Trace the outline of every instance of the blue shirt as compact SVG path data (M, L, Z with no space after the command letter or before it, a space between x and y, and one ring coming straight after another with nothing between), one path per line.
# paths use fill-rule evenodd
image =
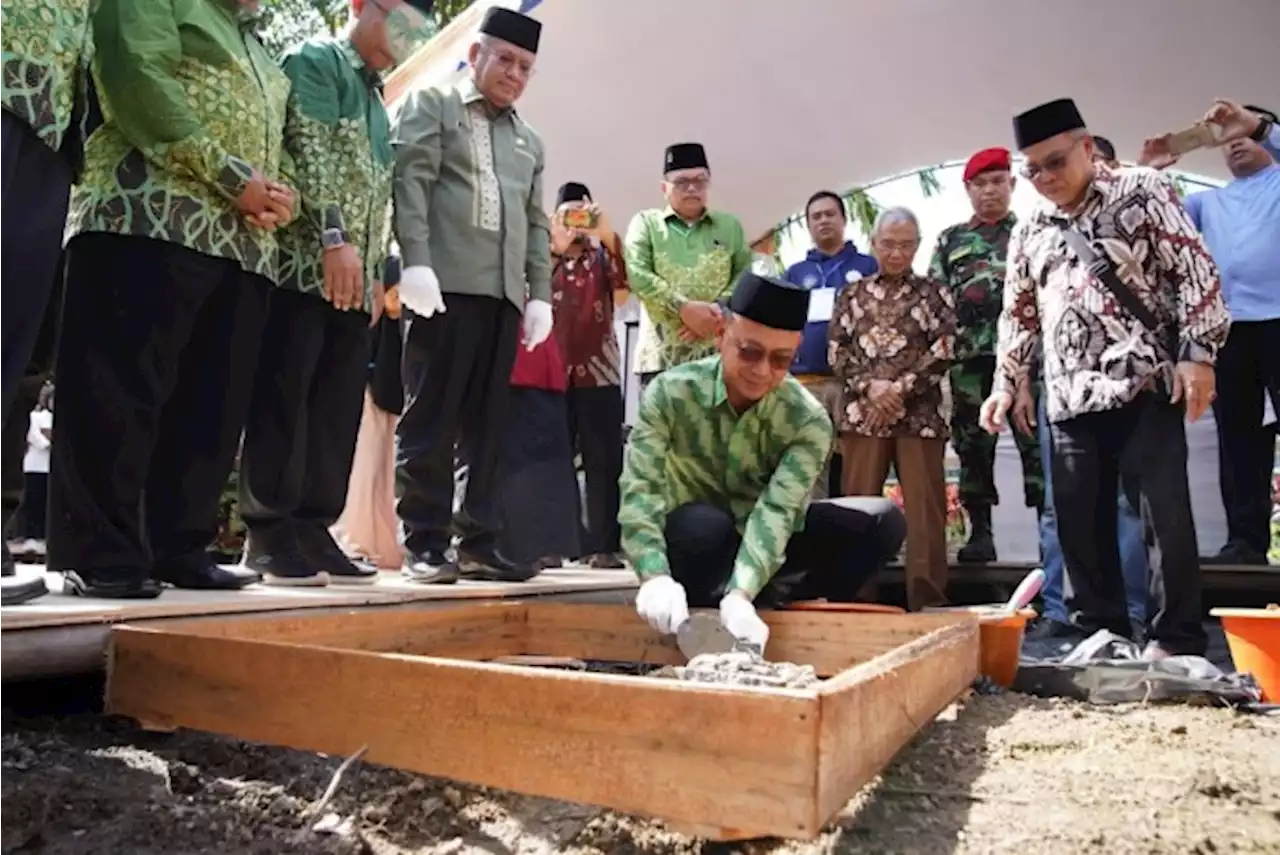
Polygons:
M1205 242L1220 270L1223 293L1233 322L1263 321L1280 318L1280 165L1274 163L1255 174L1233 180L1224 187L1197 193L1186 197L1184 205L1204 237ZM1280 126L1273 125L1263 146L1280 160Z
M833 289L832 300L825 305L834 305L834 300L849 283L877 272L878 265L875 259L859 252L851 241L847 241L835 255L828 255L815 248L809 251L805 259L788 268L784 277L786 281L812 290ZM828 360L828 332L829 318L808 321L803 333L803 339L791 369L793 374L812 374L831 375L831 369Z

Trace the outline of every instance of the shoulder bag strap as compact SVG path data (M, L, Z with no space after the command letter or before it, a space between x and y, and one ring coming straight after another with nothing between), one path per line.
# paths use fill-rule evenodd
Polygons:
M1054 218L1054 222L1059 226L1070 248L1077 257L1127 311L1151 331L1158 334L1162 334L1161 325L1155 315L1119 277L1109 258L1097 252L1088 240L1067 221L1059 218Z

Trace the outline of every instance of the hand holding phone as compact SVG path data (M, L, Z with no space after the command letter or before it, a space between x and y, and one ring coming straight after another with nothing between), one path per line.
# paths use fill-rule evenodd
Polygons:
M1202 121L1182 130L1166 135L1168 153L1178 157L1201 148L1210 148L1218 145L1221 134L1221 127Z
M593 209L585 207L566 208L563 217L563 221L566 228L590 231L596 227L598 217Z

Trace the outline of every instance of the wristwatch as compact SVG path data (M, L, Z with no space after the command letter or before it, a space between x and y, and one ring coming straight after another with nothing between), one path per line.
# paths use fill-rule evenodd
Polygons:
M332 228L327 228L322 231L321 238L322 248L326 250L343 246L348 242L348 236L344 229Z
M1253 141L1261 143L1267 138L1272 124L1271 120L1264 116L1260 116L1258 125L1249 137Z

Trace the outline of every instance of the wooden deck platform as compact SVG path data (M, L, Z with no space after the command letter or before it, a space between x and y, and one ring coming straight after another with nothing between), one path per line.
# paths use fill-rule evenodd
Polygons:
M166 590L158 599L138 601L88 599L62 594L62 574L44 572L42 565L18 565L19 576L44 575L51 594L18 606L0 607L0 673L5 681L95 671L103 666L109 627L114 624L145 625L182 618L233 618L263 613L290 614L385 609L437 608L460 602L541 597L622 603L629 600L637 584L631 571L572 568L548 570L526 583L461 582L455 585L419 585L404 581L397 572L383 572L375 585L314 588L272 588L256 585L237 592Z

